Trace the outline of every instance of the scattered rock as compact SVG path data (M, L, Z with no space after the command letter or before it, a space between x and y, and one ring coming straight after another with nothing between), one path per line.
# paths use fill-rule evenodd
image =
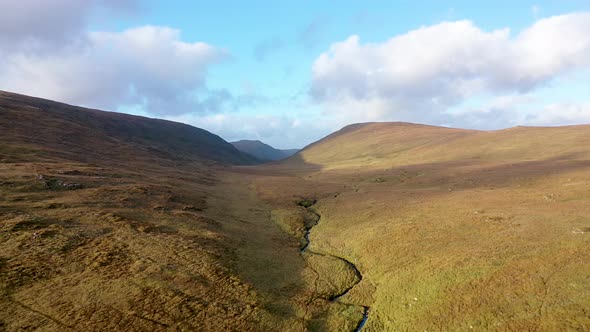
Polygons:
M61 189L72 190L81 189L85 187L81 184L77 183L67 183L61 180L54 178L50 178L40 174L36 176L38 180L44 182L46 188L52 190L57 190Z

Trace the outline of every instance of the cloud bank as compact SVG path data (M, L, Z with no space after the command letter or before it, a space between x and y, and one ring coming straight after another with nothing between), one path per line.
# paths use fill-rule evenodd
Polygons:
M185 121L210 129L230 139L248 138L259 139L281 147L301 147L350 123L373 121L406 121L478 129L496 129L520 125L561 125L581 123L590 123L590 102L578 103L565 100L546 103L543 93L559 87L551 87L568 74L590 70L590 13L576 13L538 20L528 28L516 34L508 29L485 31L469 21L446 22L417 29L379 43L364 43L355 35L336 43L316 58L311 68L311 79L308 97L298 108L314 109L315 112L288 112L281 116L226 114L187 118Z
M416 29L381 42L363 42L357 34L334 43L315 58L310 67L309 92L290 97L267 94L263 91L241 92L223 88L212 88L207 84L211 69L230 58L229 51L204 42L183 40L180 30L164 26L145 25L118 31L89 31L89 23L95 14L126 15L137 13L139 6L137 0L57 0L51 1L21 0L0 2L0 89L108 110L135 110L155 116L186 122L216 132L228 139L257 138L280 147L300 147L350 123L372 121L405 121L481 129L493 129L517 125L556 125L590 122L590 101L544 98L543 92L560 90L559 82L573 73L590 72L590 12L581 12L541 19L519 33L504 29L487 31L468 20L441 23ZM300 32L295 43L305 46L308 52L320 47L326 20L316 19ZM254 57L263 66L275 51L288 47L285 36L278 36L253 46ZM587 86L587 78L580 81Z
M360 38L354 35L341 42L335 43L315 60L312 70L312 80L310 95L313 100L323 105L330 112L337 115L343 113L352 118L416 120L425 119L431 123L443 124L448 122L470 126L446 111L473 97L480 95L526 94L547 84L559 76L590 67L590 12L544 18L514 37L508 28L487 32L468 21L446 22L418 29L390 39L382 43L361 43Z
M202 42L183 42L179 30L160 26L142 26L118 32L85 31L89 13L99 7L107 10L122 11L129 10L134 5L134 1L93 0L89 1L62 0L42 2L26 0L17 2L0 2L0 28L3 32L0 38L0 88L31 95L77 104L100 108L113 109L123 106L141 107L145 112L157 115L215 110L227 97L223 91L209 91L206 85L207 72L211 66L223 61L227 56L227 51Z
M4 51L9 48L25 49L30 52L35 51L50 50L63 45L73 43L83 38L90 14L100 8L113 14L134 12L138 7L137 0L55 0L49 1L27 0L19 0L17 1L0 1L0 45Z

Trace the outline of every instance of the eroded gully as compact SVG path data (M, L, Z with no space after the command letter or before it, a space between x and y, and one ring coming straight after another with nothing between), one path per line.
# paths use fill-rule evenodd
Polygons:
M312 228L319 223L321 219L321 215L314 210L310 206L305 209L310 213L314 214L317 218L317 222L313 225L307 226L305 229L304 240L305 238L305 244L301 247L300 252L302 255L307 252L308 253L321 256L326 256L338 259L342 261L346 264L353 270L357 277L357 280L353 284L342 291L341 293L330 296L328 299L331 302L335 302L345 295L357 285L361 281L363 277L360 271L356 266L356 265L344 258L334 255L314 252L308 249L311 242L309 237L311 232ZM365 325L369 317L370 310L370 306L363 306L363 318L359 321L357 325L353 331L356 332L361 331ZM309 265L308 265L313 271L319 277L318 272ZM313 297L311 300L313 301ZM316 282L317 285L317 279Z

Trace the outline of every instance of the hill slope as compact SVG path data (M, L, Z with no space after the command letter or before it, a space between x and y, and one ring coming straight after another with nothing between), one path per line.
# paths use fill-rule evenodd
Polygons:
M485 160L489 161L500 160L535 160L575 155L580 158L590 157L590 150L586 148L590 143L590 126L542 127L517 127L503 130L489 131L466 130L405 123L367 123L348 126L304 148L298 155L285 163L301 161L330 168L341 167L404 165L462 160Z
M283 159L288 157L296 153L299 149L285 149L287 150L276 149L269 145L262 142L258 140L239 140L241 141L230 142L239 150L255 157L263 161L273 161Z
M227 163L243 164L254 160L220 138L203 130L172 122L85 109L40 99L0 92L0 331L34 330L39 331L287 331L300 330L292 306L299 287L301 264L298 254L284 244L290 241L270 220L270 210L258 201L242 178L227 173Z
M353 331L366 322L362 332L409 330L589 331L590 222L590 150L589 127L519 128L488 132L443 128L403 123L374 123L349 126L313 144L288 160L252 167L218 167L220 163L244 163L253 161L216 136L192 127L169 122L85 109L3 92L0 104L0 330L221 331Z
M587 308L590 301L590 193L590 126L548 127L519 127L495 131L480 131L453 129L403 123L369 123L349 126L309 146L294 156L281 162L257 167L260 174L276 174L257 178L256 187L261 196L271 204L282 209L277 218L295 237L309 240L309 250L322 256L341 257L355 265L363 278L340 300L371 309L363 331L590 331L590 321ZM316 286L345 280L344 274L333 269L323 274L329 264L312 255L306 263L316 272L315 291L309 301L319 305L309 308L311 321L331 326L336 305ZM299 197L313 204L313 213L321 219L313 224L299 216L293 201ZM320 309L322 295L331 307L328 311Z
M99 155L104 159L123 160L130 157L131 150L134 158L139 154L146 159L155 156L170 160L201 161L211 161L232 164L252 164L257 162L254 158L239 151L219 137L204 130L184 124L169 121L88 109L37 98L0 91L0 140L13 145L26 146L47 156L57 155L75 160L90 160ZM39 151L37 147L43 147L45 152Z

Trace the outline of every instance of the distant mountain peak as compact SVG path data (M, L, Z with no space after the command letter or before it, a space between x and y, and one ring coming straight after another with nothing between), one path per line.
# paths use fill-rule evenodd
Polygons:
M231 142L236 148L242 152L246 153L262 161L267 162L283 159L291 156L299 151L299 149L277 149L259 140L241 140L239 141Z

